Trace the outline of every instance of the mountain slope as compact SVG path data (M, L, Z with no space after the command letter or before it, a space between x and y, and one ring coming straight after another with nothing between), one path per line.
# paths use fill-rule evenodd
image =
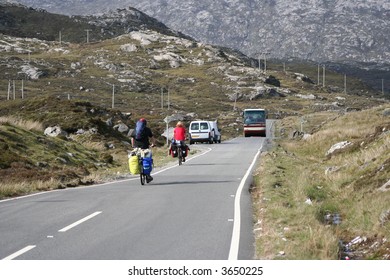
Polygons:
M133 8L119 9L113 12L98 16L68 16L61 14L57 14L49 13L41 9L35 9L20 5L14 5L0 2L0 33L13 36L22 37L32 37L44 40L56 41L60 40L70 42L93 42L115 37L134 30L153 30L162 34L176 36L189 37L170 29L160 22Z
M293 56L318 61L354 61L384 63L390 61L390 5L388 1L382 0L300 0L296 1L278 0L257 1L253 0L207 0L203 1L183 0L116 0L110 1L98 0L92 1L88 0L80 1L16 0L29 6L44 8L52 12L68 14L86 14L97 13L130 5L165 23L173 29L178 30L204 42L235 48L247 54L253 54L261 52L270 52L270 56L279 58Z

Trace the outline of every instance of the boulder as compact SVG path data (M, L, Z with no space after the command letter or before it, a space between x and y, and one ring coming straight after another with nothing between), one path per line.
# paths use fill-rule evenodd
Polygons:
M44 135L52 137L63 136L67 136L67 133L64 131L58 126L55 126L51 127L47 127L44 132Z
M112 128L116 130L117 130L122 133L125 133L129 131L129 127L126 124L120 123L116 125Z
M326 156L333 154L335 151L344 149L353 143L349 142L350 141L342 141L344 142L340 142L335 144L327 151Z

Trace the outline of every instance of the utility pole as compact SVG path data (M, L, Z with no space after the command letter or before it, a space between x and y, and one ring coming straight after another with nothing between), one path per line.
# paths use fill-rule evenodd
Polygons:
M323 87L325 87L325 65L323 65Z
M384 79L382 79L382 93L384 96Z
M265 52L262 52L264 60L264 74L266 74L267 66L266 59L266 55L269 53ZM265 33L264 38L264 45L263 49L266 50L267 50L268 46L267 41L268 37L267 39L267 33Z
M24 99L24 79L22 79L22 84L21 91L22 99Z
M264 71L265 75L267 71L267 55L271 54L269 53L271 52L265 52L263 53L264 55Z
M163 88L161 88L161 108L162 110L164 106L164 102L163 104L164 100L164 95Z
M317 85L320 85L320 65L319 63L317 69L318 67L317 71L318 69L317 74Z
M236 90L235 95L234 106L233 111L237 110L236 109L237 98L238 94Z
M113 83L112 96L112 110L114 108L115 98L115 86Z
M168 101L168 110L170 110L170 95L169 88L167 89Z
M258 54L257 52L252 55L255 57L257 56L258 62L258 69L260 73L261 69L261 53L259 52ZM256 67L255 68L256 70Z
M9 79L8 88L7 100L10 100L10 96L11 86L11 82Z
M259 62L259 72L261 72L261 57L262 53L260 52L252 54L255 56L257 55L257 58Z
M90 29L86 29L85 31L87 32L87 41L85 42L89 43L89 32L93 30Z
M14 101L16 98L15 85L15 80L13 80L13 97Z
M346 95L347 91L347 77L345 73L344 78L344 92Z

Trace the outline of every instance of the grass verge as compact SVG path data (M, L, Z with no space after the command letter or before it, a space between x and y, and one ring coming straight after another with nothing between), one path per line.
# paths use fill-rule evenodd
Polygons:
M350 113L343 115L329 113L315 116L305 123L307 136L300 138L290 138L291 131L296 128L293 124L299 123L298 119L286 119L277 123L278 133L283 130L284 136L278 139L274 149L262 155L260 165L255 176L255 185L253 189L255 216L256 256L261 259L338 259L346 257L356 259L390 259L389 250L390 226L388 221L390 214L390 189L384 187L390 178L390 119L384 113L385 107L378 107L374 109ZM332 145L344 141L351 142L348 147L328 153ZM355 244L349 243L356 238L359 241Z

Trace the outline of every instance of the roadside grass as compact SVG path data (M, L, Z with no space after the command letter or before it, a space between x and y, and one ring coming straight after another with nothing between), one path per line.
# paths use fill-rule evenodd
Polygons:
M310 197L319 203L324 199L324 192L319 192L312 180L314 171L305 167L304 161L292 154L288 153L280 147L274 151L262 155L260 168L258 172L256 185L262 190L255 195L257 219L262 228L256 232L257 246L257 258L262 259L329 259L335 258L337 251L337 242L334 242L334 237L329 233L329 229L323 227L316 218L315 208L305 202Z
M276 126L276 136L279 136L274 149L262 155L260 165L255 176L255 185L252 192L254 200L255 212L256 257L260 259L339 259L343 253L339 245L347 243L357 236L366 238L367 248L363 249L355 248L355 259L387 259L390 245L385 240L389 240L390 236L388 217L384 216L390 209L390 190L377 190L390 179L390 126L389 119L383 114L384 106L373 109L339 115L332 113L327 113L305 116L306 133L311 135L306 139L293 139L288 137L299 123L299 118L287 118L278 122ZM352 145L342 150L326 155L331 146L342 141L350 141ZM364 242L358 246L365 246Z
M43 131L44 129L42 123L35 121L26 120L19 118L11 116L3 116L5 117L0 117L0 125L5 124L14 125L25 129L29 131L35 130L36 131Z
M0 199L4 199L26 195L31 194L37 192L53 190L58 188L57 186L61 185L60 181L53 178L52 179L43 181L39 180L27 181L17 182L19 183L11 182L3 182L5 181L0 182Z
M22 195L37 191L68 187L92 183L88 177L93 173L113 166L117 163L112 162L112 156L107 153L107 148L97 150L96 146L88 148L79 142L61 137L54 138L43 135L43 124L37 121L22 120L17 117L8 116L0 118L0 149L2 150L0 160L0 175L1 179L0 198Z
M106 142L95 135L88 133L80 135L74 135L69 139L59 137L55 138L48 137L43 135L43 124L37 121L30 121L11 116L0 117L0 146L2 153L0 160L0 174L1 178L0 187L0 199L4 199L44 191L101 183L118 179L128 178L131 176L129 171L127 151L122 147L108 151ZM176 160L169 155L167 146L153 148L154 167L160 168ZM196 150L191 149L190 154L195 154ZM129 145L128 150L132 150Z

